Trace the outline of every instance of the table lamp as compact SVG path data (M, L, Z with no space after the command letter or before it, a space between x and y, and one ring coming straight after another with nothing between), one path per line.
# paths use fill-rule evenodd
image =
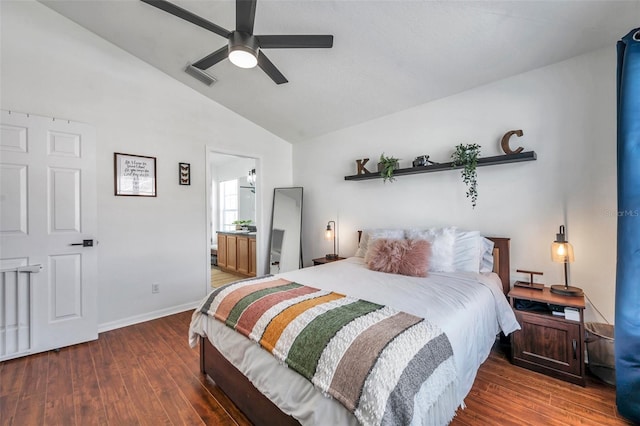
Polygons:
M325 233L325 239L328 240L333 240L333 253L331 254L326 254L326 259L337 259L338 257L337 253L336 252L336 244L335 225L336 225L335 221L329 221L326 228ZM331 225L333 222L333 228Z
M552 243L551 250L551 255L552 261L564 264L564 285L559 284L551 286L550 291L553 293L565 296L583 296L583 292L582 289L568 285L568 263L573 262L574 260L574 254L572 245L566 240L565 233L565 228L563 224L559 228L559 232L556 236L556 240Z

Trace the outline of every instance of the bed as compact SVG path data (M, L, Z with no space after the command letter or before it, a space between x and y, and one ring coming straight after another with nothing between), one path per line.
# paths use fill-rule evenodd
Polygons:
M455 385L447 398L443 396L424 414L414 413L413 422L420 424L444 424L449 421L471 388L478 368L487 357L498 333L503 332L507 334L519 328L505 297L510 285L509 270L509 238L490 238L493 243L493 272L480 273L466 272L430 272L427 278L402 276L368 270L362 257L352 257L345 260L277 275L277 278L332 292L341 292L356 298L390 306L432 322L448 337L453 353L452 362L455 366ZM190 344L200 346L201 371L210 377L254 424L354 425L364 423L349 410L260 347L228 326L196 309L190 327ZM252 281L259 283L272 278L261 277ZM422 385L419 396L429 391ZM383 423L395 423L386 419Z

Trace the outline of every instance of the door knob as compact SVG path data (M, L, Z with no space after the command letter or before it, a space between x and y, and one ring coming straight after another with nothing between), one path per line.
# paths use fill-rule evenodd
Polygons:
M69 245L74 246L78 246L89 247L93 247L93 240L91 239L86 239L81 243L73 243Z

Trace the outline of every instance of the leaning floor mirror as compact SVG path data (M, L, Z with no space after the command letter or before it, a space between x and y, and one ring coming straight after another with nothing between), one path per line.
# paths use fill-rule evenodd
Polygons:
M270 244L269 258L270 273L274 274L298 269L302 267L302 243L301 239L302 221L303 187L292 187L288 188L274 188Z

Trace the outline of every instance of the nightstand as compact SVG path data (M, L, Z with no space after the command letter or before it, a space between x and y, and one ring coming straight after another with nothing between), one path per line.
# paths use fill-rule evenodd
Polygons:
M513 364L573 383L585 386L584 345L584 311L585 305L584 296L578 297L568 297L551 293L549 288L545 287L542 291L518 287L514 287L508 294L512 308L522 329L511 334L511 351ZM556 311L562 312L565 308L573 308L577 315L576 320L567 319L562 316L554 315L548 305L553 305Z
M313 259L313 265L315 266L333 262L346 259L344 257L340 257L329 259L325 257L321 257L323 258L319 258Z

